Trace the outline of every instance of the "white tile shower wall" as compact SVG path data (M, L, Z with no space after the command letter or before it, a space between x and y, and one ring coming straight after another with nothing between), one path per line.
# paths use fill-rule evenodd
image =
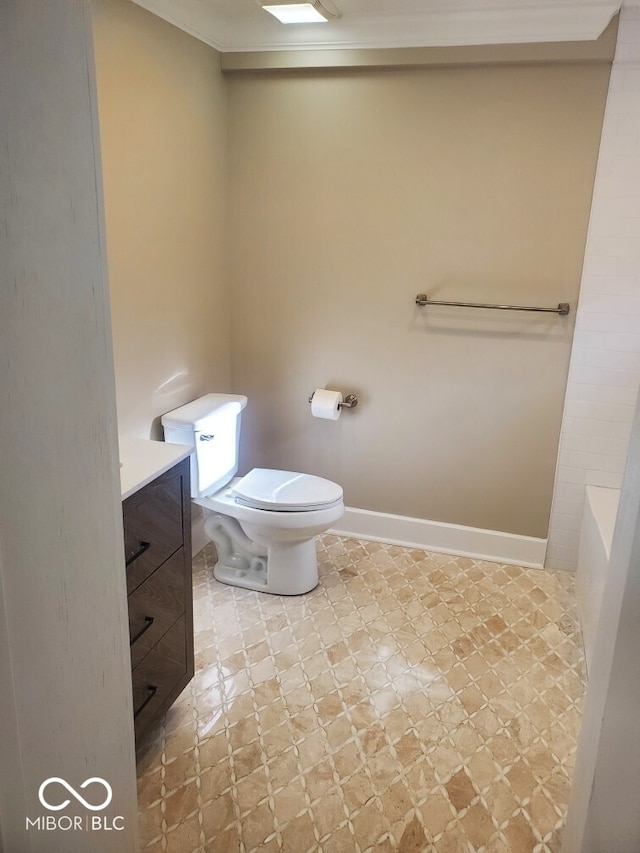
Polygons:
M632 4L622 7L616 52L611 76L596 177L567 388L545 566L575 571L586 484L617 488L621 486L635 406L640 384L640 6Z

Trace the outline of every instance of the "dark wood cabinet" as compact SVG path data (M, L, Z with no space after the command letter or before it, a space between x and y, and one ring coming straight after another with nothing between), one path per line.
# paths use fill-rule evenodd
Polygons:
M132 673L135 733L137 741L171 705L193 676L194 667L192 601L191 536L189 461L187 457L123 501L123 515Z

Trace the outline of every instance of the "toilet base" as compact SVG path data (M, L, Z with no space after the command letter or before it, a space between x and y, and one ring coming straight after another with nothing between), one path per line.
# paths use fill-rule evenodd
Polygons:
M264 592L268 591L267 587L266 557L259 566L251 566L247 569L241 569L230 567L219 561L214 565L213 574L216 580L226 584L259 591Z
M315 538L301 542L287 543L277 543L269 546L267 556L254 558L248 568L230 567L219 560L214 567L214 577L222 583L277 595L299 595L307 593L319 584Z
M311 591L318 583L318 573L315 537L291 541L285 539L259 543L249 538L237 520L217 513L206 516L204 531L216 546L218 557L213 573L215 578L220 582L248 589L280 595L299 595Z

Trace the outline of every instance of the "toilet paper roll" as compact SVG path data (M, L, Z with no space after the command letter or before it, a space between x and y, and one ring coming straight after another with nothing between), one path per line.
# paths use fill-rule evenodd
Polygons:
M326 389L316 389L311 400L311 412L313 417L336 421L340 416L341 410L337 405L343 401L342 393Z

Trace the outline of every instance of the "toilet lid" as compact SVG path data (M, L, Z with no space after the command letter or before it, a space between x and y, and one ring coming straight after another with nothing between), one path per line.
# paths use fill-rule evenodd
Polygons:
M276 511L309 511L326 508L339 502L343 496L343 489L334 482L317 476L288 471L256 468L251 471L233 487L232 492L237 502L243 505L255 508Z

